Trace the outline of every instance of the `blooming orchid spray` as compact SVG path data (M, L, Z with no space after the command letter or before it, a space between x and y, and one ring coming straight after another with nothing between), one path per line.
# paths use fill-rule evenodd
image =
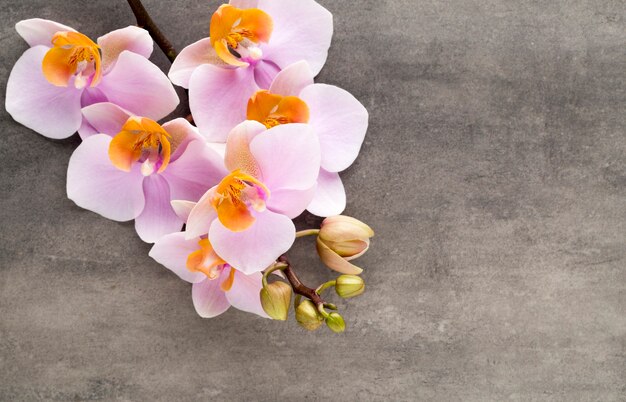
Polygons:
M357 219L341 215L346 206L346 194L339 173L349 167L359 154L368 125L368 112L354 96L339 87L313 82L326 60L333 32L333 15L314 0L233 0L218 7L208 22L208 36L186 47L178 54L138 0L127 0L139 25L121 28L94 40L68 26L41 18L17 22L16 31L30 46L14 65L7 83L6 108L14 120L48 138L64 139L78 132L82 141L68 161L67 196L79 206L116 221L134 220L136 232L144 242L153 243L149 256L191 285L193 306L201 317L216 317L232 307L266 318L286 321L293 301L296 323L310 331L325 325L333 332L343 332L347 326L336 305L326 300L325 291L333 287L338 297L348 299L364 293L363 270L352 262L369 250L373 229ZM297 238L315 235L317 254L328 267L341 275L312 289L302 283L287 255ZM172 84L188 89L191 115L160 122L180 103ZM167 76L149 60L155 42L173 63ZM293 220L305 212L324 218L318 227L297 231Z

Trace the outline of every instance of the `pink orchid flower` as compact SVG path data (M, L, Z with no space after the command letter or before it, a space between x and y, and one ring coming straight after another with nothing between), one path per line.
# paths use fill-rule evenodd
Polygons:
M87 137L75 151L69 161L67 181L67 195L79 206L116 221L126 221L135 219L135 228L141 239L151 243L166 234L179 231L184 223L176 214L170 203L172 199L197 200L226 174L222 159L213 151L207 147L204 140L187 120L179 118L161 125L148 118L135 116L111 103L98 103L82 109L84 117L99 133Z
M248 101L246 114L248 120L254 120L264 124L268 128L283 124L304 123L311 125L319 140L321 152L321 166L316 194L307 209L314 214L325 217L341 214L346 207L346 195L339 173L351 165L358 155L368 127L368 113L364 106L350 93L336 86L313 83L314 75L307 62L301 61L288 66L277 74L268 90L258 90ZM195 116L207 113L199 110Z
M182 279L192 284L192 298L195 309L200 316L210 318L221 314L227 310L231 305L240 310L256 314L262 317L269 318L261 306L259 294L262 287L262 274L258 272L246 275L232 267L223 260L216 254L207 238L200 238L186 239L185 233L180 232L166 235L156 241L149 254L152 258L169 269Z
M216 186L207 191L190 212L186 230L186 239L193 239L206 234L216 253L230 265L248 275L266 268L291 247L295 239L295 228L291 219L301 214L310 202L315 192L320 160L319 142L309 125L295 124L277 126L268 130L263 124L253 121L245 121L234 128L229 135L226 147L225 164L230 173Z
M267 89L278 72L292 63L303 60L308 62L316 76L325 63L333 32L332 14L314 0L231 0L229 4L222 5L211 18L210 36L186 47L175 60L169 73L170 80L175 84L189 89L190 108L200 132L210 141L225 142L229 131L236 125L245 120L245 107L250 96L259 89Z
M162 118L174 110L179 100L172 85L164 74L148 60L153 48L153 42L146 30L132 26L117 30L98 38L97 43L70 27L44 19L30 19L17 22L16 29L31 47L22 55L13 68L8 80L5 105L7 110L16 121L49 138L60 139L69 137L80 128L82 120L81 108L97 102L112 102L134 113L157 120Z

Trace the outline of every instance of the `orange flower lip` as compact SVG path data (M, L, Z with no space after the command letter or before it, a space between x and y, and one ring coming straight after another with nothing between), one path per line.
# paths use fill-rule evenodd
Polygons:
M213 248L208 239L201 239L198 243L200 249L189 254L186 263L187 268L192 272L201 272L205 274L209 280L216 279L219 275L221 266L226 263L214 252Z
M280 124L299 123L308 123L309 119L309 109L306 103L300 98L293 96L284 96L273 94L266 90L259 90L249 99L247 109L247 119L257 121L263 123L268 129Z
M99 46L86 36L80 33L71 31L62 31L56 33L51 40L53 46L46 54L42 62L42 68L45 78L52 84L56 86L67 87L69 81L72 76L76 76L74 84L77 88L82 88L87 84L87 80L92 76L90 86L94 87L100 82L102 73L101 66L101 56L99 50Z
M266 202L269 197L270 193L266 186L254 177L244 173L239 170L235 170L223 179L216 188L216 194L212 201L212 205L217 212L218 218L223 225L234 232L243 231L250 227L256 219L253 215L251 209L260 212L265 211Z
M230 266L223 259L216 254L208 238L204 238L198 241L199 249L189 254L186 263L187 269L192 272L200 272L206 275L209 280L215 280L219 278L225 269ZM230 271L227 278L224 279L220 286L221 289L225 292L229 291L232 287L235 278L236 268L230 267Z
M132 166L135 162L142 162L142 172L145 176L152 174L156 169L158 173L163 172L167 166L169 162L171 154L170 135L159 124L152 120L144 117L138 117L134 116L129 118L120 131L112 140L109 147L109 156L114 166L121 170L129 172Z
M273 22L270 16L263 11L255 8L247 9L240 9L225 3L212 15L210 29L210 41L217 54L225 63L239 67L247 67L249 61L258 60L263 55L257 45L262 42L267 43L270 39L273 28Z

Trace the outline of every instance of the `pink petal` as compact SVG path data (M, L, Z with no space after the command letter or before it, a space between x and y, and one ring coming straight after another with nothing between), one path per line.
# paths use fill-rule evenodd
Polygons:
M211 318L219 315L226 311L230 306L224 292L220 287L221 282L219 279L211 280L206 280L192 284L192 300L197 313L202 317L207 318Z
M211 199L215 196L215 186L205 193L191 211L188 218L185 233L188 240L208 234L212 223L217 217L217 213L211 203Z
M113 68L103 76L102 80L98 87L107 97L109 101L137 115L157 120L161 119L173 111L180 102L171 83L161 70L144 57L129 51L123 51L119 56Z
M247 103L249 98L258 88L255 82L253 68L239 68L233 69L220 67L208 64L204 64L196 69L192 75L189 84L189 96L190 108L196 124L200 131L209 141L218 142L225 142L229 131L238 124L246 120Z
M170 140L173 151L171 156L170 163L176 161L185 151L190 142L197 140L205 142L204 137L201 136L196 128L185 118L176 118L161 125L172 137Z
M128 221L138 216L144 208L145 204L144 193L142 185L144 178L140 173L138 164L131 172L125 172L113 166L108 155L108 150L111 137L103 134L99 134L88 138L78 146L70 158L67 176L67 196L79 206L97 213L109 219L117 221Z
M106 96L96 87L84 87L81 98L81 106L84 107L97 103L107 102L108 100Z
M86 123L97 133L106 134L112 137L118 134L125 123L132 114L129 112L114 104L109 102L103 102L87 106L82 108L83 120L83 127ZM81 138L85 139L90 135L81 128Z
M127 50L142 56L148 60L153 50L153 42L148 32L144 29L134 26L127 26L129 27L115 30L97 39L97 42L101 49L102 53L102 68L105 73L112 68L121 52Z
M14 26L19 35L32 47L39 45L43 45L48 47L52 47L51 39L56 32L63 31L75 31L74 29L65 25L49 20L37 18L29 19L20 21Z
M262 124L256 121L247 120L239 124L229 133L226 144L225 161L226 168L230 171L239 169L256 177L259 173L259 169L254 157L250 151L250 143L254 137L263 132L266 131L266 127Z
M309 124L313 126L319 138L322 155L321 165L325 169L333 172L342 171L352 164L358 155L368 127L368 112L358 100L348 92L335 86L320 84L316 84L306 87L300 94L300 98L306 102L310 111L310 117Z
M258 272L248 275L246 275L236 270L233 283L231 289L225 293L227 299L232 306L240 310L258 315L265 318L270 318L263 309L260 300L260 291L262 288L262 273Z
M149 256L173 272L182 279L188 282L195 283L200 282L206 279L206 275L200 272L193 272L187 269L186 263L189 255L199 249L198 239L186 240L184 233L179 232L166 235L157 240L149 252Z
M220 156L223 160L225 156L226 147L226 144L224 143L211 142L207 142L207 146L220 155Z
M170 233L180 231L184 223L176 214L170 204L170 190L166 179L158 174L152 174L144 179L143 187L145 198L145 206L142 212L135 220L135 228L140 238L147 243L153 243L163 236Z
M189 88L189 82L192 74L196 68L204 64L224 65L224 63L216 54L214 49L210 42L210 38L206 37L184 48L176 58L173 63L168 74L169 78L174 84L185 88Z
M252 8L256 8L259 1L260 0L230 0L229 4L235 7L242 9Z
M320 156L320 148L318 140L310 126L306 124L287 124L274 127L257 135L250 143L250 149L262 173L262 181L271 190L284 188L304 190L314 186L319 172Z
M254 74L255 80L258 86L262 89L268 89L278 73L280 69L276 64L268 60L260 60L254 67Z
M332 14L314 0L259 0L258 7L270 15L274 23L274 27L270 41L264 53L264 59L273 61L282 69L293 63L305 59L309 64L313 73L317 75L325 63L333 32L333 23Z
M181 200L172 200L170 204L176 214L182 221L186 223L192 210L196 206L196 202Z
M246 274L250 274L264 270L291 247L295 239L295 228L292 221L287 217L267 210L256 215L256 220L251 227L241 232L233 232L223 226L218 219L214 220L209 231L209 239L217 254L231 265Z
M223 161L219 155L206 146L203 140L191 142L180 157L169 165L161 175L168 181L171 193L171 199L178 200L197 201L212 187L218 184L227 173L223 165Z
M274 94L285 96L299 96L300 92L306 87L314 83L314 76L307 62L303 60L288 66L278 73L271 85L269 91Z
M298 216L309 206L315 195L316 191L316 187L314 184L312 187L303 190L297 189L284 189L272 190L271 195L267 203L267 208L271 211L285 215L292 219L296 218Z
M78 133L82 141L96 134L98 134L98 131L87 121L83 118L81 124L81 125L78 129Z
M42 70L42 59L49 49L43 46L37 46L27 50L15 64L8 79L5 103L6 110L12 116L14 120L35 131L47 137L57 139L67 138L76 132L81 124L82 116L80 111L81 107L81 90L77 90L73 85L66 87L58 87L49 83L43 75Z
M318 179L318 183L314 198L307 208L308 211L318 216L325 217L339 215L344 211L346 204L346 196L343 184L338 173L332 173L321 169Z

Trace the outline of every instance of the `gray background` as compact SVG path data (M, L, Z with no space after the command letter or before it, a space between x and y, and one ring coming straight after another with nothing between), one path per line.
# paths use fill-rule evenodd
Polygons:
M346 212L371 224L377 233L370 252L360 260L368 287L363 297L339 303L349 329L337 336L324 329L309 334L292 322L276 323L232 310L213 320L199 319L191 303L189 286L147 257L149 247L138 239L131 224L114 223L75 206L65 195L66 166L78 139L52 142L17 124L2 110L0 144L0 400L51 400L297 400L512 400L609 401L626 400L626 266L625 7L622 0L557 1L519 0L387 0L345 1L319 0L335 15L335 34L327 65L317 81L339 85L355 94L370 111L370 129L358 162L344 174L349 200ZM15 21L41 16L67 24L93 37L135 22L124 0L89 2L40 0L24 2L2 1L0 92L4 95L9 70L27 46L12 29ZM144 3L178 49L204 36L217 1L150 1ZM310 241L299 242L291 258L311 286L333 276L316 261ZM165 69L169 63L157 49L152 59ZM299 219L301 227L316 223L316 219Z

